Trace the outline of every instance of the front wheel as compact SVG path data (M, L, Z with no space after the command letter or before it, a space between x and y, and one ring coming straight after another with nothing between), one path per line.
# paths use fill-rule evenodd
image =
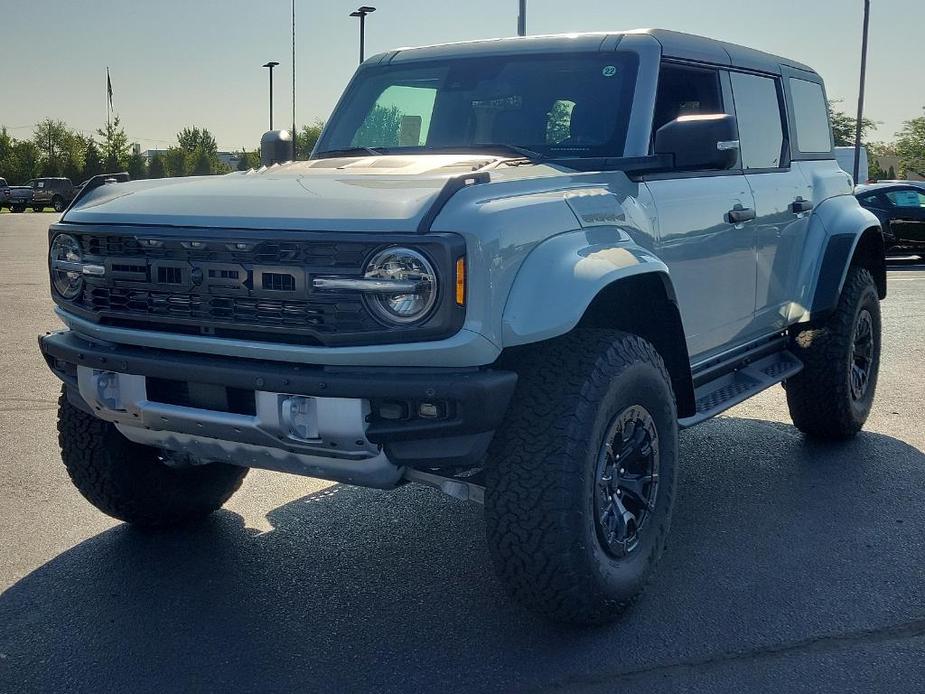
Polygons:
M794 330L791 349L804 362L804 369L785 383L789 410L795 426L807 435L825 439L844 439L852 437L862 428L870 413L877 383L881 348L881 318L879 300L874 280L869 271L860 267L850 267L836 310L823 325Z
M614 330L581 330L511 356L520 377L507 419L493 441L486 477L485 513L488 544L498 574L511 595L525 606L555 620L583 624L603 623L620 615L644 587L665 546L674 499L678 449L676 408L670 380L661 358L650 344L638 337Z
M179 468L171 467L165 464L162 451L128 441L111 423L105 422L77 408L68 401L67 393L63 390L59 401L58 422L59 442L62 458L73 483L84 497L105 514L142 527L159 527L183 524L202 519L222 506L240 486L248 469L220 463Z

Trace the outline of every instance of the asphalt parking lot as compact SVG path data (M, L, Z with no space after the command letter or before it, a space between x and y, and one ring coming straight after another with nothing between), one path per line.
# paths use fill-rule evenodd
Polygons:
M850 443L824 446L806 441L790 424L782 391L777 387L682 436L682 477L669 549L649 590L619 624L591 630L562 629L541 622L507 601L494 577L485 549L480 508L413 485L388 494L260 471L250 473L238 495L206 525L187 532L142 533L101 515L78 495L59 460L54 429L58 382L47 372L36 348L35 335L58 327L46 287L46 232L53 213L0 216L0 654L0 692L329 691L737 691L925 692L925 266L907 262L890 270L879 392L866 432Z

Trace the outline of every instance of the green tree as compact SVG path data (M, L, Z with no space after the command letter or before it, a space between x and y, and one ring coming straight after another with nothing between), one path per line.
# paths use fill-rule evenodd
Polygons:
M63 121L46 118L35 126L33 133L33 142L40 153L42 162L41 167L42 174L46 176L58 176L62 174L63 165L74 136Z
M897 135L895 143L895 149L900 161L900 174L904 177L910 173L914 173L920 176L925 176L925 116L921 116L904 122L903 128Z
M8 132L6 126L0 127L0 172L7 180L11 184L16 184L20 180L16 177L20 168L20 164L15 151L15 142Z
M148 177L152 179L160 179L168 176L168 173L164 157L159 154L155 154L151 159L148 166Z
M198 148L191 154L192 166L192 175L208 175L213 173L213 159L205 148Z
M84 155L84 164L81 176L81 180L85 180L90 178L103 172L103 164L99 148L95 142L91 139L86 144Z
M129 174L132 180L142 179L147 178L147 167L144 157L139 153L133 152L129 157L127 163L126 170Z
M547 128L547 142L552 143L559 143L570 137L570 129L571 113L574 106L573 102L560 100L556 102L548 115Z
M217 151L217 146L215 138L207 128L191 127L187 127L180 131L177 136L179 147L187 153L192 154L199 150L203 150L209 155L214 155Z
M14 180L21 184L25 183L31 179L39 177L42 157L39 149L32 141L26 140L13 140L13 157L17 164L17 168L13 170L8 180Z
M121 125L119 116L114 116L104 129L99 129L96 134L101 137L102 154L106 173L113 173L125 169L129 155L130 145L127 135Z
M166 168L169 176L176 177L180 177L189 175L190 171L188 164L188 155L186 151L178 147L170 147L167 151L165 157Z
M837 108L842 100L829 100L828 105L835 146L851 146L855 144L856 127L857 121L856 117L850 115ZM869 132L876 128L878 122L863 117L861 135L862 143Z
M322 132L324 125L324 121L320 120L316 120L311 124L303 126L301 130L296 136L296 158L300 160L307 160L310 156Z
M354 136L351 146L376 148L377 147L391 147L398 146L402 114L401 110L397 106L385 107L377 105L368 115Z

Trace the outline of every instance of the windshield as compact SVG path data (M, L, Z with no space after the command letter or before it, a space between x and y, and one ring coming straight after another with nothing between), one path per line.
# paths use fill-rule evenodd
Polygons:
M315 157L347 152L404 153L490 149L487 145L509 145L545 157L622 156L636 76L637 58L631 53L538 56L498 56L445 60L437 62L389 65L363 69L349 87L315 151Z

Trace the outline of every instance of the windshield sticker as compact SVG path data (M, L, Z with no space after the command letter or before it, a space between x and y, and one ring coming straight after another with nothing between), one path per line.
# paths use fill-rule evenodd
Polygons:
M617 73L616 67L612 65L608 65L603 68L602 73L604 77L612 77Z

